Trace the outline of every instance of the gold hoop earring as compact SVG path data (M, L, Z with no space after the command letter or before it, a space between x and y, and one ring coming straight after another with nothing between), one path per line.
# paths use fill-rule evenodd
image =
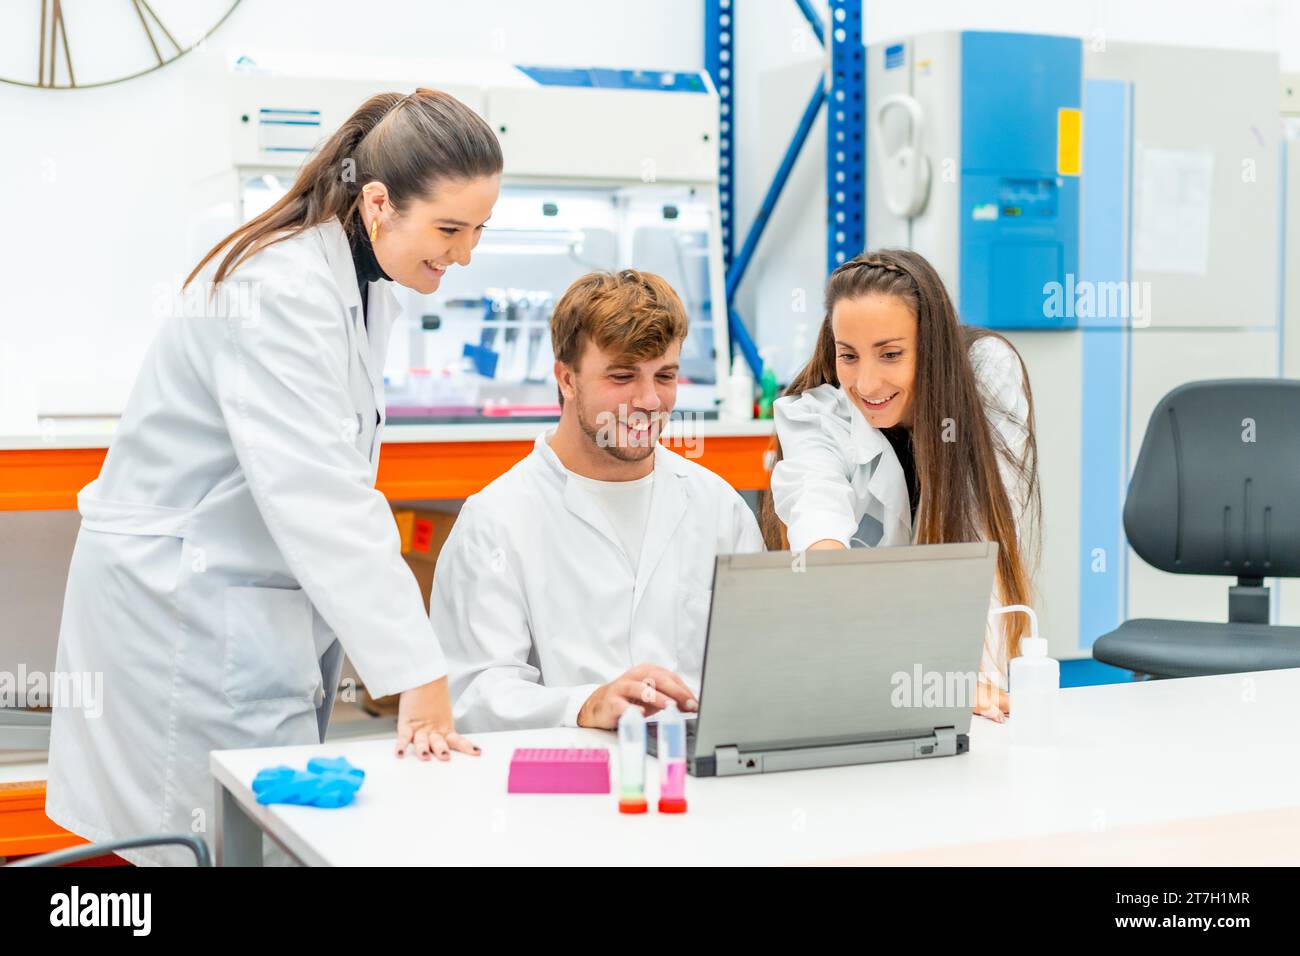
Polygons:
M370 241L373 243L376 241L379 224L377 217L372 223L369 234Z

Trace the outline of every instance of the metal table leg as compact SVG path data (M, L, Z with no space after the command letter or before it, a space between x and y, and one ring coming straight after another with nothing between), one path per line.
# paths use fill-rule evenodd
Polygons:
M235 798L220 781L215 781L215 845L217 866L263 866L263 834L260 828L243 809Z

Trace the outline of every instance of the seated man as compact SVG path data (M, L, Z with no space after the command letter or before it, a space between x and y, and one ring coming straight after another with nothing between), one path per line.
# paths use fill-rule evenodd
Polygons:
M539 436L530 455L466 502L437 560L430 605L431 622L447 656L456 723L463 732L562 726L613 727L628 705L657 713L672 697L683 710L694 710L700 681L715 555L763 550L756 519L740 495L720 477L659 444L659 434L676 400L679 353L688 328L684 307L670 286L656 275L626 269L618 274L594 273L575 281L556 306L551 329L561 407L560 423Z

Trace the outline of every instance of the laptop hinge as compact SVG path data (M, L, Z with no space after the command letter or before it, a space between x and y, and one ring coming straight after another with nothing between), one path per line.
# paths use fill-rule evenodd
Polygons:
M936 748L935 755L942 756L953 755L957 754L957 735L954 727L948 726L933 729L936 740Z
M715 772L717 776L740 775L775 771L955 755L958 751L958 738L954 727L939 727L930 734L911 738L804 746L798 748L742 751L737 745L718 746L715 750Z
M738 749L734 744L715 748L715 772L718 776L758 772L762 768L757 766L749 769L745 768ZM751 763L755 762L751 759Z

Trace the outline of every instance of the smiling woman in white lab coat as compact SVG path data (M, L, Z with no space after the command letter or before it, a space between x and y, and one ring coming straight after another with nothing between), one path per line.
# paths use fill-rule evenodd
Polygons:
M999 545L993 606L1032 603L1025 516L1039 511L1032 399L1023 363L1009 342L992 332L962 325L939 277L924 257L903 249L862 254L838 267L828 279L824 318L813 357L774 406L779 455L764 504L764 535L770 548L808 549L992 540ZM987 628L976 711L999 721L1007 711L1006 671L1009 658L1016 656L1025 624L1021 615L1007 615Z
M58 650L58 672L103 673L102 716L61 708L52 717L47 815L87 839L103 841L162 831L213 832L209 750L319 743L330 714L343 654L348 653L371 694L401 693L396 752L415 751L422 759L478 749L454 732L444 657L424 612L418 586L401 557L392 511L374 486L385 408L382 374L389 333L398 309L390 280L427 295L451 264L466 265L498 195L502 156L495 135L479 116L446 93L419 91L376 95L362 105L307 163L285 197L213 248L187 279L183 313L168 319L145 360L100 474L77 498L82 521L69 573ZM169 862L181 858L167 851L123 853L135 862Z

